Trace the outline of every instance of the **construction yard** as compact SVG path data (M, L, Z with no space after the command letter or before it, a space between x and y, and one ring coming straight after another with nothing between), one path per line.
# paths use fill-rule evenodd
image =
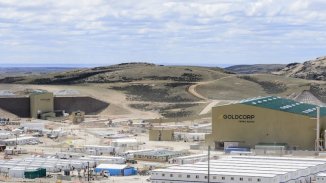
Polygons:
M195 150L190 150L190 145L195 142L182 140L170 142L160 141L149 141L148 131L153 127L146 119L122 118L109 118L101 116L90 115L85 117L85 121L79 124L72 124L69 120L60 122L55 122L47 120L33 120L17 118L11 118L10 123L4 124L1 128L1 134L9 134L8 139L14 139L6 144L7 149L0 153L2 165L0 167L1 181L11 182L22 181L29 181L29 179L19 177L19 175L9 172L3 167L13 167L11 161L18 162L16 166L28 168L26 162L30 158L36 158L32 161L43 161L47 162L54 159L59 161L63 160L72 160L78 163L88 161L94 164L90 171L90 180L97 182L104 182L109 179L112 182L128 181L129 182L146 182L149 177L149 171L154 168L170 166L168 161L161 162L138 160L136 164L130 163L126 165L133 167L138 173L132 176L111 176L108 178L95 172L95 165L102 163L111 163L124 164L130 160L134 161L134 158L129 156L129 151L133 153L152 150L154 154L158 152L180 153L185 155L202 153L206 150L201 149ZM42 178L32 179L33 181L48 182L62 181L63 182L77 181L84 182L88 179L88 170L82 163L80 167L71 169L72 164L68 164L69 174L62 172L64 168L57 169L60 164L44 164L39 166L47 168L47 177ZM207 123L207 119L203 120L186 121L178 123L164 124L166 125L179 126L185 129L188 126L196 126L202 123ZM112 162L115 157L122 157L122 162ZM19 141L24 137L30 137L34 139L25 141ZM195 143L205 143L203 141ZM101 159L91 159L102 157ZM154 124L155 127L160 124Z

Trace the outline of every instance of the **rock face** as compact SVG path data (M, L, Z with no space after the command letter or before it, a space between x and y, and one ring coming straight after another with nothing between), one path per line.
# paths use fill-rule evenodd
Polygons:
M278 72L274 72L273 74L282 75L298 78L313 80L317 80L326 81L326 57L320 57L314 60L307 61L301 64L299 63L295 63L289 64L284 68Z

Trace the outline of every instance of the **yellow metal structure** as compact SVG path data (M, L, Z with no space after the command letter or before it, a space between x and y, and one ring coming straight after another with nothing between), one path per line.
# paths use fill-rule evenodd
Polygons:
M316 119L310 116L287 112L280 110L269 109L267 108L238 103L229 105L214 107L212 110L212 134L206 135L206 142L211 145L215 146L215 148L223 148L226 141L227 143L234 142L238 142L240 146L247 146L252 148L257 144L287 144L290 148L306 150L315 150L316 130ZM320 118L320 129L319 133L321 137L323 132L326 128L326 116Z

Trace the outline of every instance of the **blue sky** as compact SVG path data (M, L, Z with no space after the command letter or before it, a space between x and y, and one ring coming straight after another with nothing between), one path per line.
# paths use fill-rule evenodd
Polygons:
M109 65L123 62L142 61L163 64L198 65L241 64L266 63L281 63L300 62L326 55L326 0L261 0L255 1L245 0L136 0L13 0L0 0L0 64L88 64Z

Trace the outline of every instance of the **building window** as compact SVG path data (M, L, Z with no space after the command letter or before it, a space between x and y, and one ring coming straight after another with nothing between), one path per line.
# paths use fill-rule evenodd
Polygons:
M248 181L252 181L252 178L248 178Z
M204 179L208 179L208 176L204 176Z
M166 174L162 174L163 178L165 175Z
M173 174L170 174L170 177L173 177Z
M180 174L177 176L180 178L183 176Z
M199 177L199 175L196 175L197 180Z
M257 182L261 182L261 178L260 180L258 177Z
M187 178L190 178L190 175L187 175Z
M238 179L241 181L243 181L243 178Z
M234 177L231 177L231 180L234 180Z
M216 179L216 176L213 176L213 179Z
M222 180L225 180L225 177L222 177Z

